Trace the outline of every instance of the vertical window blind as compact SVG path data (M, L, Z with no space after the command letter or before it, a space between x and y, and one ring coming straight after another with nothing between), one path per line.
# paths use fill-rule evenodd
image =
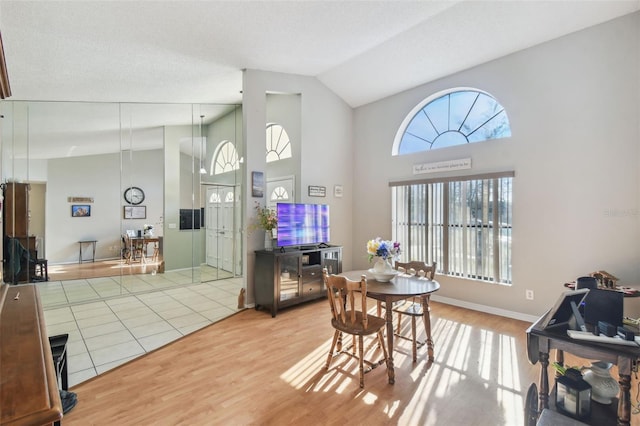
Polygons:
M438 273L472 279L507 284L511 283L512 194L514 172L500 173L465 177L404 182L392 182L392 220L393 238L403 245L403 260L423 260L427 262L436 262Z

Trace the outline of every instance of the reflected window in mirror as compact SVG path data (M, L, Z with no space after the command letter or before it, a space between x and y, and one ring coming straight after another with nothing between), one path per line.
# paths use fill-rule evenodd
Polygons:
M216 192L215 192L210 195L209 202L214 204L218 204L221 202L220 195Z
M266 130L266 162L268 163L292 157L291 144L289 136L284 128L280 125L276 123L268 123Z
M213 156L210 171L211 175L216 175L240 169L240 163L238 154L236 149L232 142L225 140L219 143Z

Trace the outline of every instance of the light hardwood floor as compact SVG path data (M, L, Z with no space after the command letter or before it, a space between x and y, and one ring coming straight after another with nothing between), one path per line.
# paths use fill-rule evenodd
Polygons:
M435 341L435 361L431 366L425 360L426 348L420 350L417 364L411 362L410 342L396 338L396 384L389 386L384 365L365 374L365 389L359 389L357 363L346 355L336 359L328 372L323 369L333 332L329 322L329 307L325 299L278 312L276 319L263 311L245 310L73 388L78 395L79 404L64 417L64 425L174 425L327 424L474 425L523 425L524 398L530 384L538 379L538 366L529 365L526 356L526 331L528 323L432 302L433 333ZM588 365L589 361L566 356L567 365ZM368 355L379 358L379 349L371 345ZM632 424L638 424L637 415L632 415ZM633 378L633 391L637 386L637 379Z
M92 262L77 263L53 265L49 265L49 281L55 281L83 279L101 277L111 277L123 275L149 274L159 269L163 261L161 258L156 262L149 261L145 263L139 262L133 262L128 264L123 260L114 259L116 260L108 260Z

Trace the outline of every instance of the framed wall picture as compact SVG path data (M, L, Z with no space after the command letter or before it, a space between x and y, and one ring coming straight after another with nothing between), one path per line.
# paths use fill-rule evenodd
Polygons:
M124 219L146 219L146 206L123 206L124 212L124 216L123 214Z
M91 215L91 207L92 206L83 204L81 205L72 205L71 208L71 216L74 217L90 217Z
M264 194L264 176L263 172L253 171L252 174L252 197L256 197L261 198Z
M314 186L310 185L308 188L308 195L312 197L325 197L326 195L326 187L322 186Z

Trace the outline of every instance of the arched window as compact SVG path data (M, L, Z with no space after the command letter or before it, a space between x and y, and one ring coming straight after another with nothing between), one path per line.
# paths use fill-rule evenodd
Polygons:
M466 88L457 88L438 93L426 99L412 110L401 125L394 142L392 155L400 155L482 141L507 137L511 136L510 126L506 111L491 95L478 89Z
M234 145L229 140L224 140L219 143L212 157L210 169L210 175L217 175L239 169L239 164L238 155Z
M285 129L281 125L274 123L268 123L266 129L266 161L267 163L276 161L287 158L291 158L292 156L290 139Z
M221 202L220 195L216 192L212 192L209 199L209 203L215 204L219 204Z
M290 197L288 191L283 186L279 186L275 188L274 189L270 196L271 201L276 201L274 202L283 201L288 201Z

